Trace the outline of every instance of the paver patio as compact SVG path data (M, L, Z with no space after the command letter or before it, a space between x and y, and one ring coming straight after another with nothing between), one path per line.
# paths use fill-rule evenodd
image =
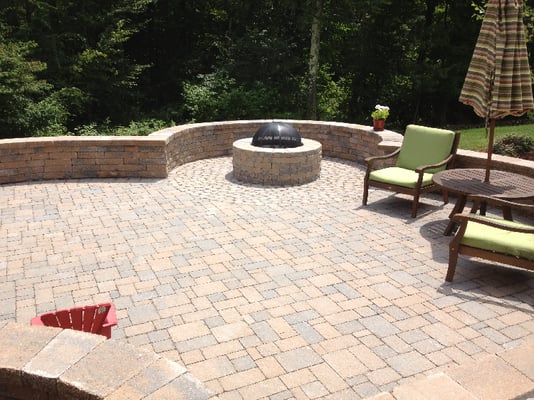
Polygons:
M185 366L221 399L359 399L394 390L399 384L416 384L420 378L478 362L500 366L492 354L507 351L519 366L524 360L512 350L534 341L534 273L492 266L484 262L460 259L453 284L445 283L449 237L442 236L452 204L443 206L440 195L423 196L418 218L410 219L410 199L380 191L370 191L369 206L361 207L363 168L360 164L324 158L320 180L302 186L268 187L241 184L232 179L232 158L226 157L195 162L177 168L164 180L125 179L56 181L0 185L0 319L28 323L33 316L47 311L109 300L116 305L119 322L112 337L157 352ZM527 365L520 380L521 394L534 390L534 371ZM534 354L534 346L526 346L529 360Z

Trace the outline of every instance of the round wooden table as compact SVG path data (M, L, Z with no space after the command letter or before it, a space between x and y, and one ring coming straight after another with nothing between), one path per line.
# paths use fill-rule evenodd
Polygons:
M437 186L441 187L444 192L456 194L458 198L454 208L450 216L462 212L465 206L468 195L480 195L491 196L506 200L514 201L528 199L534 197L534 179L526 176L509 172L497 170L491 170L489 182L484 182L485 176L485 169L450 169L435 173L433 177L433 181ZM455 223L451 219L445 231L444 235L450 235L455 227ZM511 210L507 209L503 209L505 219L511 219Z

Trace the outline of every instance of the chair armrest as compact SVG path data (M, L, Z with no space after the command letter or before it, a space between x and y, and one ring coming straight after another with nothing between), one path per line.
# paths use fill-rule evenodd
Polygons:
M368 167L368 169L371 168L375 161L384 160L392 158L396 156L400 153L400 148L399 148L392 153L390 153L385 155L368 157L364 159Z
M534 226L518 225L510 225L509 223L501 222L502 220L491 219L485 218L476 214L471 213L469 214L455 214L452 218L456 221L460 223L462 227L466 226L469 221L475 222L484 225L501 229L514 232L525 233L529 233L534 234ZM459 230L464 231L463 228Z
M44 324L40 317L41 316L35 316L37 317L33 317L30 322L31 325L37 325L44 326Z
M451 161L454 156L455 155L451 154L447 158L440 162L435 164L426 165L417 167L414 172L420 173L424 173L426 170L431 169L438 168L446 165Z
M467 201L471 201L477 206L484 202L488 204L494 205L498 207L507 207L512 209L516 209L526 211L534 212L534 205L514 202L494 197L485 195L467 195Z
M116 310L113 304L111 304L111 306L105 319L102 325L103 328L117 325L117 321Z

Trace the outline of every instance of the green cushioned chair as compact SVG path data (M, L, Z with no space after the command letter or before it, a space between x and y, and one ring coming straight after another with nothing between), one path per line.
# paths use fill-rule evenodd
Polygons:
M398 193L413 195L412 211L411 216L416 217L420 194L437 190L437 186L433 184L432 177L435 172L451 167L457 150L460 133L442 129L413 125L408 125L406 129L401 147L391 154L366 158L367 169L364 181L363 205L367 205L369 185ZM376 162L396 158L395 166L379 169L375 169Z
M449 247L449 265L445 281L452 281L454 275L459 254L486 259L534 271L534 226L519 223L502 219L488 217L471 213L469 214L457 214L453 216L454 220L460 223L459 227ZM534 205L515 203L485 196L468 196L468 200L477 203L484 203L512 209L520 209L534 213Z

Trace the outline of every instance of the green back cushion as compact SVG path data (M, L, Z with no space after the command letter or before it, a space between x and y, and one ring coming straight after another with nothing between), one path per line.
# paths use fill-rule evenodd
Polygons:
M513 232L469 221L467 227L465 234L461 241L463 245L510 255L530 260L534 260L534 234L527 233ZM501 223L508 225L515 225L525 227L529 226L510 221L497 220ZM485 217L487 220L492 218Z
M398 157L396 166L402 168L413 170L420 166L434 164L441 162L450 155L454 140L455 134L453 131L415 125L408 125L404 137L400 153ZM432 173L446 168L445 166L427 171Z

